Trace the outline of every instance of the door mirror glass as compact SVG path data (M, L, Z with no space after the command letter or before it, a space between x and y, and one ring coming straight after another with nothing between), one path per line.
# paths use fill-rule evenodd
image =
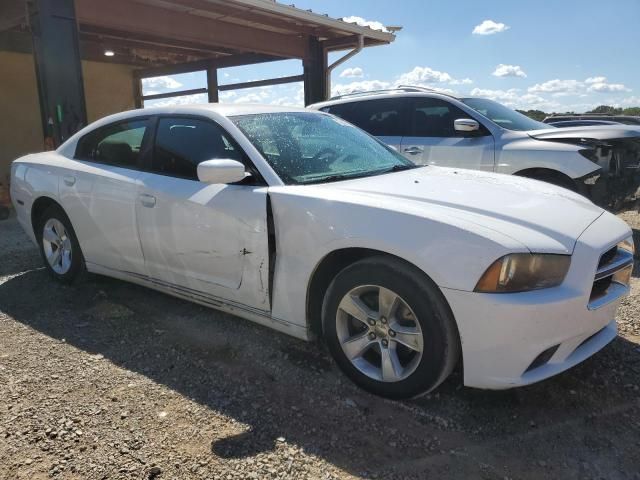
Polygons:
M209 160L202 162L197 165L197 173L198 179L202 182L212 184L225 184L238 182L243 180L249 174L245 172L245 167L241 162L230 159L218 159L214 160Z
M461 118L454 121L454 129L458 132L474 132L479 131L480 127L479 123L475 120L466 118Z

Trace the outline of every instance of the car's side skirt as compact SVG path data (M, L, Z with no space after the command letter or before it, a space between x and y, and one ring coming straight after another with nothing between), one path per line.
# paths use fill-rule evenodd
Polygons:
M282 319L271 316L270 312L262 310L230 300L214 296L207 293L170 283L141 274L114 269L97 264L86 262L88 272L104 275L144 286L167 294L244 318L273 329L304 340L310 340L309 330L305 328Z

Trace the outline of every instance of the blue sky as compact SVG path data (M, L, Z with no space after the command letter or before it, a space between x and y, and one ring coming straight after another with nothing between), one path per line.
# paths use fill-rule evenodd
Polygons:
M332 93L388 87L397 84L418 84L458 94L489 97L515 108L535 108L547 111L584 111L599 105L640 106L640 66L638 50L640 46L640 0L618 0L606 2L594 0L538 0L534 2L487 0L481 2L469 0L446 1L406 0L296 0L297 7L328 14L335 18L358 17L362 20L403 27L392 45L368 48L336 69L332 77ZM287 85L224 92L220 102L246 102L302 104L302 84ZM260 79L301 73L301 63L296 60L226 69L219 72L220 84ZM144 87L145 94L205 86L205 79L201 72L149 80ZM206 100L202 95L161 101L165 103L183 103ZM341 55L332 54L330 62Z

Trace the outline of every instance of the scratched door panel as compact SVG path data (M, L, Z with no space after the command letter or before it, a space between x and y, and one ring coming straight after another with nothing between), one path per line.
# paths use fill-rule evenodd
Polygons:
M140 200L136 206L139 233L148 274L152 277L171 284L229 299L251 306L268 309L268 241L266 217L266 187L243 185L209 185L196 181L144 172L140 180Z

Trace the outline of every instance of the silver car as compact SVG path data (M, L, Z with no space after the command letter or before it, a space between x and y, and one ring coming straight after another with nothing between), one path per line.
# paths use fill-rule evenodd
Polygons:
M475 97L461 98L418 87L403 87L395 89L345 95L308 107L336 115L360 127L393 147L415 163L482 170L529 177L564 187L583 194L602 206L610 206L636 193L640 182L640 128L626 125L607 125L559 129L535 120L494 101Z

